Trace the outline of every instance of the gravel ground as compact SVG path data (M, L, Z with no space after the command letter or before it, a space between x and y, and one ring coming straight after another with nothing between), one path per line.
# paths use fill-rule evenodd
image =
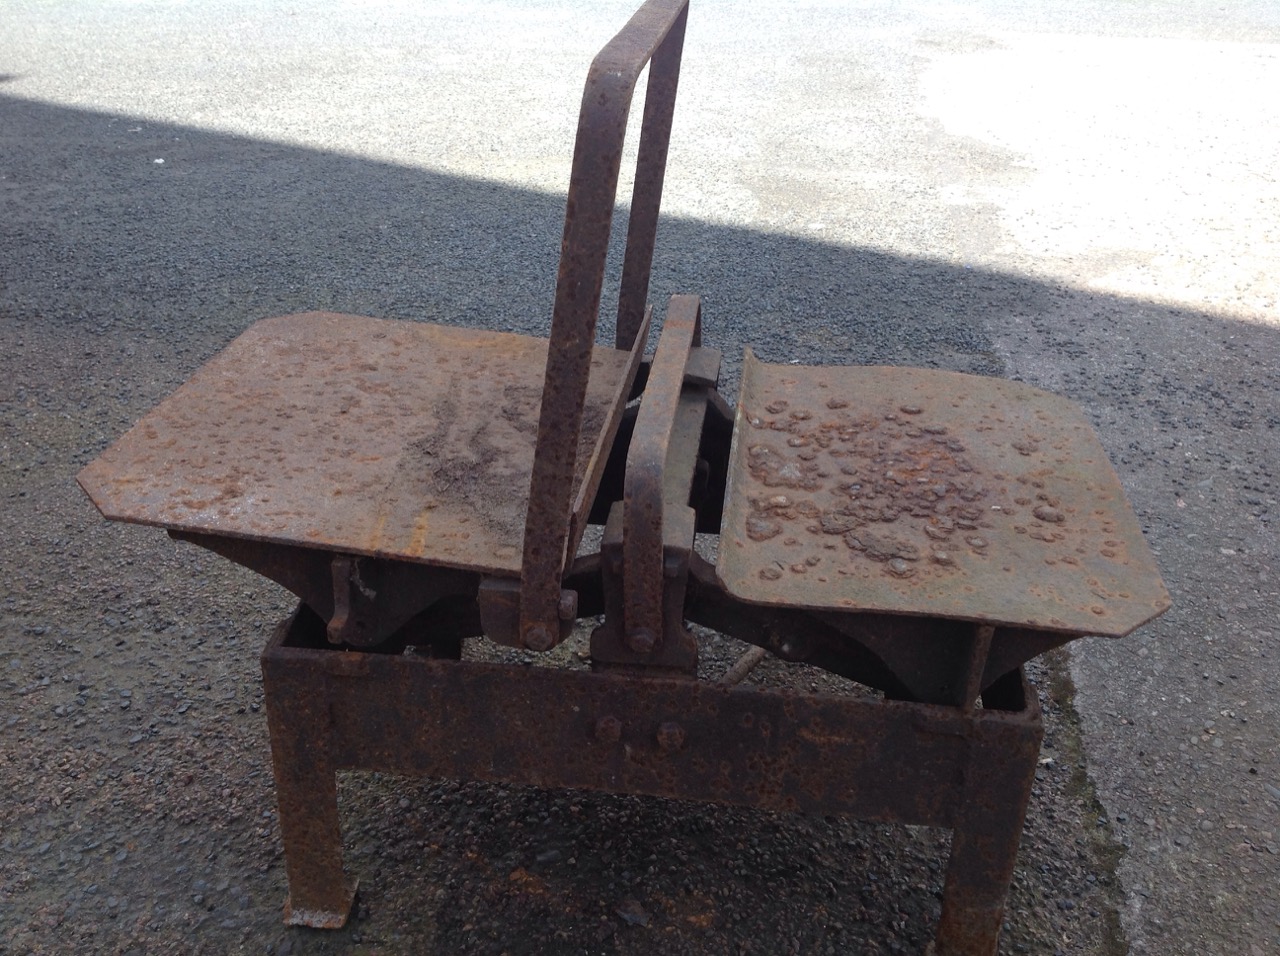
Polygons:
M919 952L936 917L946 833L628 799L356 775L340 780L348 862L363 880L359 916L340 933L286 930L279 921L285 889L256 656L290 603L281 590L152 530L104 525L73 483L81 466L255 318L311 308L535 332L546 330L576 97L586 63L630 5L487 3L425 14L402 4L18 2L0 39L0 627L0 721L0 953L734 953ZM1130 5L886 4L735 5L708 0L693 9L654 294L698 290L732 391L744 343L773 361L905 363L1024 378L1081 400L1101 433L1164 567L1176 609L1126 642L1083 641L1034 668L1048 729L1001 953L1268 953L1280 948L1280 766L1275 657L1276 237L1274 106L1256 100L1274 77L1275 13L1265 4ZM770 661L752 680L829 687L822 674ZM707 634L704 667L726 669L738 648Z

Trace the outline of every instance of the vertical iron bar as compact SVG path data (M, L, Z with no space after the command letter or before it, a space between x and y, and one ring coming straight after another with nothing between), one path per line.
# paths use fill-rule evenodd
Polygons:
M616 348L629 350L633 347L646 306L677 90L687 16L687 6L674 22L669 33L652 57L648 82L619 298L616 333Z
M664 476L690 348L699 335L700 305L697 296L677 295L671 297L627 457L624 491L623 571L625 640L633 651L651 650L661 642L663 631L662 597L664 589L665 499Z

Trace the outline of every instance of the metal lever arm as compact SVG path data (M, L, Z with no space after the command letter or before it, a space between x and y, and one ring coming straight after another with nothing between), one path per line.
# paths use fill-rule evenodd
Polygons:
M588 74L581 109L569 192L525 532L520 594L520 633L526 643L543 643L559 629L560 586L569 542L574 473L628 116L636 82L644 66L652 59L620 301L619 346L632 348L643 314L687 14L687 0L649 0L595 59Z
M627 643L635 648L655 643L663 633L664 554L667 534L676 530L672 523L682 518L691 539L693 527L692 510L687 507L689 487L676 488L680 498L667 501L667 459L691 350L701 344L700 302L696 296L678 295L671 298L628 453L624 488L623 555L624 622ZM681 505L687 514L673 513Z

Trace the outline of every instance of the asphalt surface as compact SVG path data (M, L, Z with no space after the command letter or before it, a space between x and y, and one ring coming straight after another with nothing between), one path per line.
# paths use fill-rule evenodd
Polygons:
M1130 639L1075 643L1069 660L1088 773L1119 855L1121 945L1138 954L1280 952L1280 693L1276 645L1277 255L1279 245L1280 11L1273 3L842 3L694 3L688 36L652 298L687 290L702 293L709 340L725 350L731 392L743 344L773 361L902 363L1002 375L1061 391L1083 404L1109 450L1163 569L1175 608ZM31 435L59 428L72 452L61 481L255 318L308 307L535 332L546 329L574 120L586 62L629 12L630 3L311 3L95 4L9 1L0 15L0 318L6 351L3 489L11 500L4 552L6 634L36 640L22 607L58 583L28 571L37 553L76 564L56 518L22 512L25 483L48 466ZM33 365L38 338L63 335L67 348L49 365ZM77 566L71 576L110 587L111 567ZM126 537L120 554L143 554L144 538Z

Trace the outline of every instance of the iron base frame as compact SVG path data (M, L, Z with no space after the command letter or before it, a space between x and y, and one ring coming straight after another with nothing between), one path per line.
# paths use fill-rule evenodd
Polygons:
M344 925L353 905L357 883L343 867L336 780L338 770L363 770L458 780L633 794L949 828L953 836L935 945L938 956L994 955L1044 731L1038 701L1020 668L985 690L980 709L725 685L683 677L474 662L420 655L333 649L326 645L323 621L303 606L277 628L262 656L266 703L289 886L286 923L329 928Z

